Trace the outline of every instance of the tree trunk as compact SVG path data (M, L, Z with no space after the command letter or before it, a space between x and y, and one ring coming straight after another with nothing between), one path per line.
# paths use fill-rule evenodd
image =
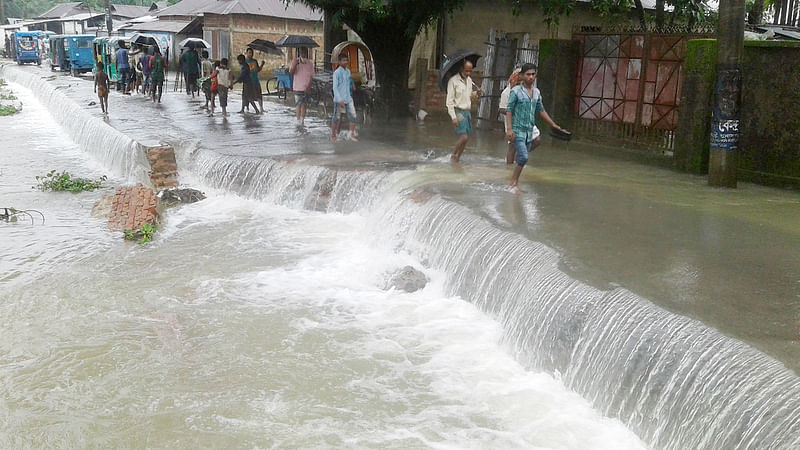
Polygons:
M330 59L331 53L335 45L343 41L347 40L347 32L342 27L341 23L334 23L333 18L332 19L334 11L328 10L330 11L324 11L323 28L324 42L323 54L324 67L326 70L330 70L332 66Z
M646 19L645 13L641 0L634 0L634 2L639 20L641 26L643 30L646 29L647 24Z
M748 23L754 25L758 25L763 23L764 0L754 0L752 8L748 16Z
M358 29L354 28L365 43L370 48L374 60L378 86L378 96L379 105L386 108L387 117L405 117L410 115L409 107L410 97L408 90L408 71L411 54L416 36L409 36L406 32L409 24L401 23L395 23L390 19L385 19L378 22L368 22Z
M665 0L656 0L655 5L655 22L656 30L660 31L664 29L665 21Z

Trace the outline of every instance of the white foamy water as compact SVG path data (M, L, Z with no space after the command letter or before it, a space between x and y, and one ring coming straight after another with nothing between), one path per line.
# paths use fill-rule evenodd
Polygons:
M45 225L0 224L0 447L214 447L237 448L269 447L492 448L643 448L642 442L618 421L604 418L583 399L548 374L525 370L506 349L500 324L463 299L447 294L447 274L424 268L431 281L424 290L410 294L383 290L388 273L407 264L422 268L421 261L381 239L380 224L359 212L345 214L308 211L222 194L169 212L155 242L141 246L124 242L88 213L101 193L66 194L44 193L30 189L33 176L57 168L99 177L104 171L64 137L27 92L20 90L26 106L22 115L0 119L2 134L18 145L3 147L1 200L13 207L42 209L48 219ZM31 122L43 124L36 133L30 133Z

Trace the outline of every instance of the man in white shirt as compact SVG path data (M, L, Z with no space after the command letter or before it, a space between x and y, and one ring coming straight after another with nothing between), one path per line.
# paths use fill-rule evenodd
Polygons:
M472 131L471 120L471 100L474 84L470 77L474 65L469 61L464 61L458 75L452 76L448 82L446 104L447 110L458 137L451 158L451 162L458 163L468 141ZM482 91L477 89L479 95Z

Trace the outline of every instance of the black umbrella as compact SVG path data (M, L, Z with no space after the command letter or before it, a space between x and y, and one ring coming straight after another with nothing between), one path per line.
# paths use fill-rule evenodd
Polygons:
M442 68L440 69L439 80L439 86L442 91L446 91L448 80L461 69L463 60L470 61L474 67L481 56L474 52L467 50L458 50L445 61Z
M314 40L307 36L299 35L286 35L275 43L275 47L308 48L315 48L319 46Z
M211 48L211 45L206 41L200 38L190 38L185 39L178 43L178 47L197 48Z
M130 36L129 41L136 44L141 45L154 46L158 45L157 39L152 35L144 33L139 33L137 32Z
M258 51L268 54L279 56L283 56L283 52L278 48L277 49L276 44L270 41L262 39L256 39L246 46L252 49Z

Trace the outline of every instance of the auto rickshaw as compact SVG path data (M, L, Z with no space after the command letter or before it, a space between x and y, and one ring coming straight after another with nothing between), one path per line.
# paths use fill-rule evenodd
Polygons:
M92 35L70 35L65 37L64 42L64 47L65 51L68 55L69 63L69 71L73 77L80 73L92 71L94 66L93 62L92 43L96 36Z
M51 70L55 71L57 66L62 71L69 70L68 50L65 47L65 38L68 36L62 35L53 35L49 37L50 44L49 47L49 61Z
M17 31L12 36L12 57L19 64L30 62L41 64L41 59L39 39L39 32L27 32Z
M96 62L102 63L105 72L111 82L118 83L121 77L116 67L114 54L119 47L119 40L125 40L118 37L97 37L92 42L92 50L94 63L91 71L96 72Z

